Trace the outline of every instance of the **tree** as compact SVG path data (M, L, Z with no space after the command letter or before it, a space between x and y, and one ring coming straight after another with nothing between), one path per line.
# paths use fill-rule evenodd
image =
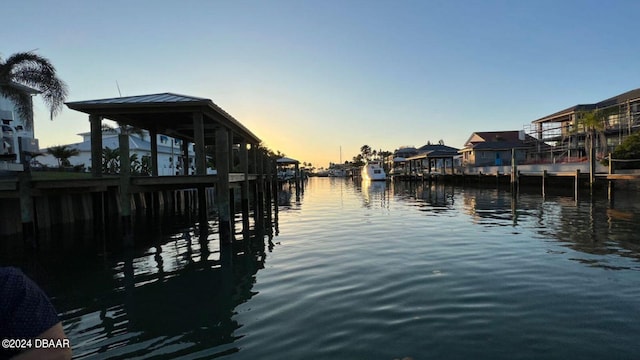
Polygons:
M103 173L108 174L115 174L119 173L120 169L120 159L119 148L112 149L108 147L105 147L102 152L102 157Z
M584 131L585 135L585 149L587 152L589 160L590 174L590 184L593 184L595 177L596 151L597 139L604 140L605 142L604 146L606 149L606 139L604 136L605 122L608 117L609 112L602 109L593 109L595 110L585 111L578 113L578 117L576 123L575 131Z
M11 100L14 104L18 113L25 121L25 128L29 130L33 128L33 109L30 95L19 88L14 84L21 84L36 89L41 93L42 97L50 112L51 119L61 111L68 93L66 84L57 77L55 68L49 60L32 52L21 52L12 55L5 60L0 59L0 94Z
M369 160L372 152L371 147L367 145L363 145L360 149L363 161L364 160Z
M636 160L640 159L640 132L636 132L625 139L615 150L612 154L612 159L627 160ZM621 169L637 168L640 167L640 161L627 161L617 164L616 163L616 168ZM608 161L604 164L608 166Z
M66 145L60 145L58 146L54 146L47 149L47 153L53 156L57 159L59 167L67 166L71 165L68 159L73 156L79 155L79 149L71 148Z

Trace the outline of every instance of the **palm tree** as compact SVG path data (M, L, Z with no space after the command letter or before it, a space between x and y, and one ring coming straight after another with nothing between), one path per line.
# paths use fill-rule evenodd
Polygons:
M70 166L69 157L76 156L80 153L78 149L68 147L67 145L60 145L58 146L54 146L47 149L47 153L52 155L57 159L59 167L66 166Z
M363 145L360 149L362 157L365 160L369 160L372 152L371 147L367 145Z
M0 95L9 99L15 104L17 112L25 122L25 128L29 130L33 129L33 109L30 95L19 88L16 84L24 85L38 90L41 94L45 103L50 111L51 119L61 111L68 93L66 84L57 77L55 68L49 60L32 52L21 52L12 55L5 60L0 59Z
M105 147L102 152L102 157L103 173L110 174L115 174L119 173L120 169L120 157L119 148L112 149L108 147Z
M590 176L590 184L593 184L596 164L596 148L598 139L604 140L604 146L606 151L606 139L604 136L605 122L609 115L609 112L601 109L596 109L588 111L584 111L578 114L578 118L576 122L576 131L584 131L585 135L585 149L587 152L589 160Z

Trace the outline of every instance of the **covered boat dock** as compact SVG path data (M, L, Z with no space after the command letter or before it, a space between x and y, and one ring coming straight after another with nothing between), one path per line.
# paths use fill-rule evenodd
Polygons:
M6 190L4 198L20 197L23 225L33 229L35 198L54 194L83 192L92 195L90 209L91 217L100 221L108 206L104 196L107 190L116 194L116 209L122 220L125 237L131 225L131 206L137 204L131 195L142 193L158 194L158 192L185 189L197 189L197 201L189 206L198 209L200 226L208 226L207 202L215 202L221 243L230 243L234 237L234 190L239 189L243 218L243 230L249 231L249 201L252 197L256 223L261 222L265 205L265 192L272 195L270 183L275 179L275 160L269 157L264 149L260 147L261 140L237 120L209 99L171 93L154 94L71 102L65 104L71 109L88 114L91 131L91 178L80 181L20 181ZM151 176L132 176L129 161L120 161L120 171L116 176L104 173L102 161L103 148L102 135L104 119L116 121L122 130L119 136L120 159L129 159L129 133L142 129L149 131L151 147ZM176 176L158 176L158 148L157 139L160 134L181 140L182 167ZM207 196L206 188L215 188L214 196ZM157 197L151 201L151 209L157 207ZM193 146L193 159L189 159L189 146ZM189 167L194 171L189 174Z

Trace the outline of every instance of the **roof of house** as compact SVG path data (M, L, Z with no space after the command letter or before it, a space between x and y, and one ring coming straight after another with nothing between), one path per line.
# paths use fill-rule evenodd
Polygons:
M532 122L533 123L558 122L571 120L570 115L571 115L577 112L609 107L624 103L628 101L636 100L640 100L640 88L638 88L592 104L580 104L568 108L543 117Z
M279 164L299 164L299 161L291 158L285 157L283 157L278 159L275 161Z
M456 153L459 149L444 145L445 144L427 144L417 149L419 153L434 151L445 152L451 152Z
M498 131L474 132L465 143L465 146L462 150L503 150L515 148L524 148L532 146L528 141L535 140L533 137L517 130L512 131ZM524 136L524 140L520 138Z
M28 94L33 95L41 93L42 92L38 90L22 84L13 81L9 83L9 87L10 86L23 92Z
M599 102L595 104L596 108L602 108L623 103L627 101L640 99L640 88L639 88L615 96L605 100Z

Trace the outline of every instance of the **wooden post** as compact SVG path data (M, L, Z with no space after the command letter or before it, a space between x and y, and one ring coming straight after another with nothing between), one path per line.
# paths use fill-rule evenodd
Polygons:
M200 111L193 114L194 138L195 147L194 145L196 175L206 175L206 158L205 149L204 128L204 124L203 115ZM216 155L216 162L221 161ZM226 138L224 141L225 145L227 142ZM226 161L228 167L228 159L224 160ZM217 141L217 134L216 139Z
M189 153L188 148L189 150L189 142L183 139L182 142L182 149L183 169L183 175L190 175L190 170Z
M131 180L129 145L129 135L121 133L118 135L120 159L120 178L119 178L121 214L121 218L123 229L123 240L125 246L133 246L133 239L131 217L130 178Z
M31 171L23 171L18 174L19 188L20 205L23 239L31 245L35 247L36 246L35 237L35 226L33 212L33 200L31 190Z
M270 156L265 156L265 160L264 164L266 171L266 180L267 178L265 193L266 191L266 203L265 207L266 211L266 222L270 224L272 217L272 206L274 198L272 189L273 189L274 176L273 169L274 160ZM296 180L297 184L296 193L297 195L299 191L299 180ZM296 169L296 173L298 173L298 169ZM296 196L299 197L299 195Z
M579 196L579 188L580 170L578 169L576 169L575 182L575 199L577 203Z
M231 244L232 240L230 212L230 198L229 175L229 153L228 132L226 128L221 127L216 130L215 136L216 140L216 163L217 173L216 196L216 203L218 209L220 244Z
M233 152L234 141L234 137L233 130L228 129L228 135L227 133L228 139L228 145L229 149L228 153L229 161L229 172L235 172L235 166Z
M510 182L512 195L515 196L515 194L516 188L515 190L516 182L516 176L517 168L515 156L515 148L512 148L511 161L511 173Z
M297 161L295 164L295 174L296 194L296 200L299 201L300 199L300 171L299 164Z
M546 194L546 190L545 185L546 187L547 170L543 170L542 177L542 193L543 199L545 198Z
M158 171L158 154L157 135L157 131L154 129L149 129L149 131L151 151L150 157L151 163L152 176L158 176L159 172Z
M594 134L592 132L592 136L591 145L589 151L589 178L590 192L592 193L595 180L596 161L595 146L593 138Z
M608 181L608 198L610 206L614 205L613 204L614 196L614 180L610 179ZM609 162L608 160L608 171L609 175L615 174L614 173L613 161L612 156L610 152L608 155Z
M244 175L244 178L241 184L241 200L242 222L243 236L244 240L249 240L249 230L250 226L249 219L249 194L248 196L249 182L248 178L249 172L249 161L248 154L247 143L244 139L240 145L240 150L239 154L240 158L240 166L241 170Z
M256 168L258 180L256 186L257 191L256 202L256 209L254 210L255 218L255 228L260 234L264 234L264 171L263 160L266 155L264 153L262 149L257 149Z
M101 122L102 118L98 115L93 115L93 114L89 116L90 125L91 151L91 171L93 177L102 177L102 127Z

